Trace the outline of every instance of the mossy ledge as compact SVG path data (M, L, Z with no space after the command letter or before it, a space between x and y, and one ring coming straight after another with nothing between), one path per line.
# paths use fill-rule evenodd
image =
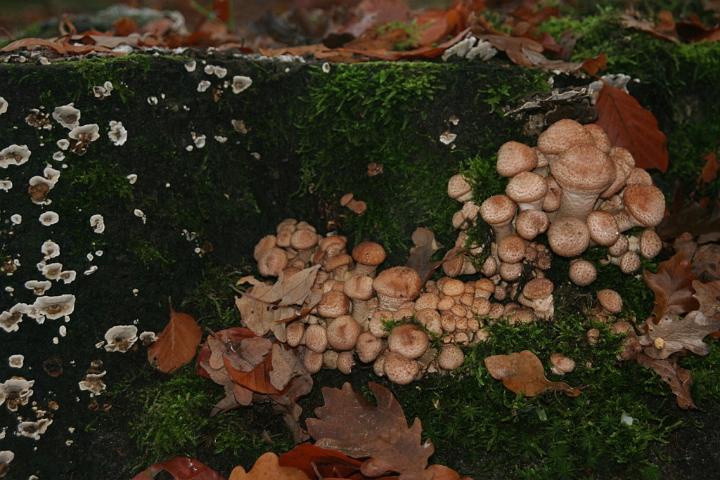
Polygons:
M1 171L0 178L13 180L14 189L0 193L0 258L19 258L22 268L2 281L16 292L0 291L2 308L33 298L21 285L34 277L42 242L50 237L62 246L61 263L81 274L75 284L53 288L77 295L77 306L66 337L53 344L59 322L36 325L26 320L17 334L0 333L4 351L26 354L26 376L36 379L34 399L44 408L51 399L61 404L53 425L39 443L13 438L13 475L46 478L126 478L142 464L172 453L195 454L222 471L235 462L248 465L259 451L286 447L289 439L281 424L268 422L269 410L235 412L224 418L207 420L207 411L221 393L210 384L198 381L188 367L172 379L149 370L141 347L126 355L106 354L93 346L110 326L138 321L140 329L159 330L167 318L168 299L198 317L203 327L220 328L237 322L230 286L240 273L252 272L252 245L284 216L309 219L322 230L333 224L352 238L381 240L391 252L391 264L404 261L411 232L418 225L429 226L446 246L453 241L449 217L456 205L446 196L446 179L458 170L471 172L479 197L502 188L492 168L497 147L508 139L524 140L523 120L503 116L502 111L549 89L548 73L515 67L499 57L487 63L382 62L332 66L327 74L320 65L224 55L197 57L198 67L192 74L184 68L191 56L137 54L115 58L86 58L47 65L0 64L0 93L11 106L0 118L1 146L26 143L34 153L27 164ZM423 418L426 435L437 444L438 460L479 478L613 478L626 469L643 478L657 478L665 456L638 461L652 441L665 440L679 417L663 385L646 370L614 364L617 338L590 352L582 344L584 321L574 312L561 316L556 324L495 328L495 340L472 351L462 373L395 390L409 415ZM567 381L598 384L579 402L552 396L533 400L517 399L490 378L481 363L485 355L529 348L544 356L559 340L580 359L592 363ZM718 80L701 72L715 71L705 56L682 53L695 47L662 45L652 38L647 44L666 53L662 60L674 80L660 85L646 81L632 91L657 114L668 131L706 132L713 124L703 115L676 117L662 110L665 100L676 107L683 91L695 96L693 79ZM82 123L98 123L103 134L82 157L68 152L64 162L52 161L56 141L68 135L62 127L39 131L24 122L32 108L52 109L71 102L82 111ZM60 213L60 223L44 228L35 220L44 209L31 203L25 185L48 164L58 169L66 163L48 208ZM709 361L695 362L697 401L713 414L720 399L709 365L719 364L716 344ZM91 359L104 360L110 392L95 404L76 388ZM695 155L713 142L704 133L690 150L677 150L687 139L670 133L670 149L693 169L678 170L687 178L698 170ZM368 212L360 218L340 209L337 199L349 190L368 203ZM122 121L128 131L128 143L115 148L104 135L111 120ZM254 85L238 95L215 88L236 75L251 76ZM43 373L42 361L53 355L62 359L65 374L56 380ZM647 310L648 292L633 281L632 310L640 315ZM588 50L600 42L605 24L588 21ZM203 61L229 69L224 81L203 73ZM114 93L103 101L93 96L92 86L112 81ZM105 216L105 233L93 234L87 219L96 212ZM611 62L612 72L639 73L645 66ZM632 429L620 430L619 416L624 412L639 420ZM347 378L323 372L317 383L338 385ZM369 162L383 163L384 174L370 177L365 173ZM303 403L307 415L319 402L319 389ZM350 378L358 387L373 375L363 369ZM445 130L458 135L450 146L438 140ZM205 148L196 148L191 132L206 136ZM0 424L13 425L15 420L3 409ZM595 450L597 438L611 438L604 450ZM247 133L235 131L232 120L243 120ZM198 93L199 81L211 80L213 87ZM21 213L24 222L14 227L7 219ZM2 362L0 378L16 375ZM673 70L680 57L692 68ZM81 275L91 264L99 267L94 275ZM132 186L125 177L133 172L139 179ZM147 216L146 223L132 213L137 208ZM156 412L187 412L171 418ZM710 417L687 416L692 421L707 421ZM614 451L631 443L637 450ZM632 45L617 54L632 55Z

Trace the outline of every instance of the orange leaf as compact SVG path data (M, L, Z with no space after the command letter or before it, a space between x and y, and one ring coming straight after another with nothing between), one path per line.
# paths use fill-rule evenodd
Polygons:
M157 339L148 349L148 361L159 370L166 373L171 373L192 360L202 337L201 329L193 317L185 313L177 312L171 307L170 320Z
M668 260L660 263L656 274L645 270L643 275L645 282L655 295L653 314L657 323L665 314L682 314L697 309L699 304L693 296L692 282L694 278L691 263L682 253L678 252Z
M122 17L113 22L113 28L115 35L122 36L127 36L138 31L139 29L138 25L132 18L126 17Z
M596 75L599 71L606 69L607 65L607 55L603 52L594 58L590 58L584 61L581 68L590 75L592 76Z
M703 168L700 177L700 182L708 184L712 182L717 178L720 168L720 164L715 153L713 152L707 154L704 158L706 162Z
M308 443L304 443L281 455L279 459L280 466L294 467L300 469L309 476L314 476L316 471L324 478L331 477L346 478L360 471L360 467L363 462L352 458L336 450L322 448Z
M175 458L155 464L149 467L135 476L132 480L151 480L159 473L164 471L172 475L175 480L224 480L224 477L197 460L186 457L175 457Z
M520 393L530 397L538 395L548 391L556 390L564 392L568 396L575 397L581 394L579 389L571 387L566 382L551 382L545 376L543 364L535 354L526 350L521 352L508 355L497 355L485 358L484 363L490 374L497 380L501 380L506 388L515 393Z
M227 23L230 19L231 10L230 5L230 0L214 0L212 7L213 11L219 20L225 23Z
M256 366L252 371L245 372L235 369L229 359L223 357L223 363L229 375L233 382L257 393L274 395L281 392L271 384L269 374L272 369L272 355L268 354L261 363Z
M659 130L657 121L653 114L641 106L635 98L621 89L605 84L601 90L597 102L598 118L597 122L605 131L614 145L626 148L635 157L636 167L648 169L656 168L663 172L667 170L669 158L665 133Z
M250 471L246 472L243 467L237 466L231 473L229 480L311 480L303 471L293 467L280 466L277 455L271 452L267 452L259 457Z

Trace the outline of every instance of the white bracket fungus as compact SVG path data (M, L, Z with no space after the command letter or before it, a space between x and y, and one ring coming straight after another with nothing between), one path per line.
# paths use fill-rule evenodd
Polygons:
M132 325L119 325L111 327L104 335L106 342L104 347L107 352L127 352L135 343L138 339L137 334L138 330L136 326Z

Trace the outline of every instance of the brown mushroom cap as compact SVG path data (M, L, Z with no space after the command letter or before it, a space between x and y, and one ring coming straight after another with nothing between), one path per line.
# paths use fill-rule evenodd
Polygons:
M325 351L327 347L327 331L321 326L317 324L311 324L313 325L308 325L305 331L303 342L308 349L314 352L321 353Z
M651 259L657 256L662 249L663 243L658 234L653 229L645 229L640 236L640 254L647 259Z
M334 349L340 351L350 350L354 347L361 332L361 327L350 315L343 315L333 320L328 324L327 331L328 344Z
M483 220L491 226L508 224L514 217L518 206L506 195L495 195L487 198L481 205L480 210L480 214Z
M547 213L541 210L522 210L518 215L516 219L515 226L517 234L525 240L533 240L540 234L545 232L549 226L550 222Z
M635 161L631 153L623 147L614 147L609 151L609 156L615 167L615 177L612 183L601 195L602 198L608 198L619 192L625 185L628 176L635 165Z
M516 263L506 263L504 262L500 264L499 273L502 279L508 282L513 282L521 277L523 272L523 263L520 262Z
M615 243L608 247L608 252L610 255L618 257L622 255L628 251L629 245L629 241L626 235L619 235Z
M618 264L622 272L628 274L632 273L638 270L641 266L641 262L640 257L636 252L632 251L628 251L623 254L619 259Z
M635 167L630 172L627 177L626 181L626 185L639 184L650 185L654 184L651 175L645 170L641 168Z
M423 355L427 349L429 344L429 339L426 333L421 330L414 325L409 324L405 324L393 328L388 338L388 347L390 351L398 353L409 359L417 359Z
M438 295L434 293L425 293L420 295L415 302L415 309L418 311L426 309L430 309L434 310L438 308L437 307L439 299Z
M567 373L571 373L575 368L576 365L574 360L559 353L552 353L550 359L552 366L551 371L558 375L563 375Z
M368 241L364 241L355 246L352 251L352 258L359 264L375 267L381 264L386 259L386 253L383 247L379 243Z
M562 190L560 186L557 182L552 176L546 177L547 188L547 192L542 205L542 209L547 212L553 212L559 209L560 207L562 195Z
M611 246L616 242L620 233L618 227L617 223L613 215L608 212L597 210L589 213L586 219L587 226L591 239L596 243L603 246Z
M506 187L506 195L511 199L519 204L534 202L544 199L547 192L547 185L545 177L532 172L525 171L518 174L511 178ZM520 205L520 209L523 210L523 205Z
M276 246L276 235L268 235L261 238L254 248L254 259L259 262L263 256L265 256L270 250Z
M312 374L316 373L320 371L323 365L323 354L310 350L306 349L303 354L303 365L308 372L308 373Z
M379 355L383 348L383 341L369 332L364 332L359 335L355 346L355 350L361 362L366 363L373 362Z
M350 305L349 299L342 291L330 290L323 295L317 306L317 310L319 315L326 318L334 318L339 317L348 313Z
M275 247L273 247L262 256L258 262L258 269L261 275L266 276L278 276L283 269L287 266L288 262L287 253L282 249Z
M321 251L325 253L327 257L332 257L343 253L347 243L347 237L340 235L331 235L333 236L324 237L320 239L318 244Z
M373 280L371 277L364 275L357 275L350 278L344 282L343 289L344 294L354 300L359 300L363 301L371 299L374 293L373 286Z
M593 145L584 144L572 147L563 153L555 162L551 163L550 168L553 176L563 190L599 194L609 187L615 178L615 166L608 156Z
M550 126L538 137L538 148L545 154L561 154L572 147L577 145L586 144L594 144L593 136L579 123L573 120L567 119L561 119Z
M604 289L597 292L597 297L598 301L603 308L609 313L616 314L621 312L623 307L623 303L622 298L619 293L614 290L610 289Z
M457 345L447 344L442 347L437 359L438 365L441 369L450 371L458 368L464 363L464 353Z
M340 201L340 205L342 206L346 206L353 200L354 196L354 194L350 192L348 192L341 197Z
M384 270L378 274L373 283L373 287L380 297L382 305L385 296L385 303L390 303L396 308L402 303L414 300L419 294L422 285L422 281L416 271L408 267L400 266Z
M579 286L587 286L593 283L597 277L597 270L593 263L583 259L576 259L571 262L569 270L569 279L575 284Z
M345 254L340 254L332 257L328 257L324 259L322 264L325 271L330 272L342 267L346 267L352 264L352 256Z
M305 325L299 321L295 321L286 326L286 343L291 347L295 347L301 344L304 335L305 329Z
M346 351L344 352L340 352L337 359L336 364L337 369L342 373L346 375L350 374L353 366L355 364L352 352Z
M452 297L458 296L463 294L465 290L465 284L460 280L452 278L446 278L442 283L441 290L443 294Z
M561 256L570 257L578 255L585 251L589 247L590 237L586 223L579 219L572 217L565 217L554 220L547 232L549 244L554 253Z
M456 174L451 177L448 182L448 195L455 200L462 202L470 200L472 197L472 188L470 184L464 176L460 174Z
M657 226L662 220L665 212L665 199L662 191L653 185L633 184L626 187L623 194L623 199L627 211L640 226L649 227Z
M522 293L527 299L534 300L546 298L553 293L554 285L551 280L544 278L536 278L529 281L524 287Z
M593 140L595 146L602 151L607 153L612 149L612 144L609 138L605 132L602 127L597 124L588 124L584 125L584 129L590 134Z
M523 260L527 246L527 243L524 239L517 235L507 235L498 241L497 248L497 252L498 256L502 262L511 263L517 263Z
M496 166L497 171L501 176L508 177L513 177L522 172L530 171L537 167L538 163L538 157L535 151L530 147L517 141L510 141L503 144L498 151L498 156Z
M388 352L384 354L383 369L389 380L396 384L405 385L411 383L420 372L420 366L417 361L407 358L395 352Z
M292 233L290 242L290 246L294 249L299 250L307 250L315 246L318 242L318 235L314 232L309 230L303 229L299 229Z

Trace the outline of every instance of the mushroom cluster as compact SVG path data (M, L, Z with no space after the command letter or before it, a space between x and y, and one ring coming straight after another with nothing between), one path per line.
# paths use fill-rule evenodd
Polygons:
M654 229L662 220L665 209L665 198L646 171L637 167L631 153L623 147L614 146L602 128L595 124L584 125L565 118L553 124L540 135L535 148L512 140L500 146L496 167L498 173L508 179L505 193L487 198L479 205L479 215L493 230L496 238L486 264L495 265L502 279L508 282L517 279L522 273L519 262L527 262L541 251L536 239L545 233L549 249L556 255L573 259L569 273L571 281L580 286L591 285L597 274L595 265L578 257L592 246L607 247L606 263L616 264L625 273L633 273L641 267L641 258L650 259L659 254L663 244ZM453 226L465 230L476 223L478 208L473 200L469 182L460 175L455 175L448 183L448 194L464 204L453 218ZM549 256L534 266L541 270L549 268ZM642 229L637 236L624 233L636 227ZM483 273L490 277L493 270L484 264Z
M308 222L286 219L279 224L274 235L265 236L257 243L254 252L260 274L267 277L279 277L292 282L292 276L314 266L318 270L310 293L294 319L285 328L286 345L300 350L305 368L312 374L323 368L336 369L349 374L357 360L372 365L377 375L386 375L395 383L406 384L421 377L426 371L453 370L462 365L463 353L455 344L467 344L486 339L487 335L477 316L486 314L493 308L488 299L495 287L446 277L423 284L419 274L411 267L397 266L378 271L378 267L385 261L386 252L380 244L370 241L359 242L348 252L347 238L341 235L319 235ZM440 349L431 347L431 337L442 340L443 345ZM496 318L502 315L504 307L496 304L494 311Z

